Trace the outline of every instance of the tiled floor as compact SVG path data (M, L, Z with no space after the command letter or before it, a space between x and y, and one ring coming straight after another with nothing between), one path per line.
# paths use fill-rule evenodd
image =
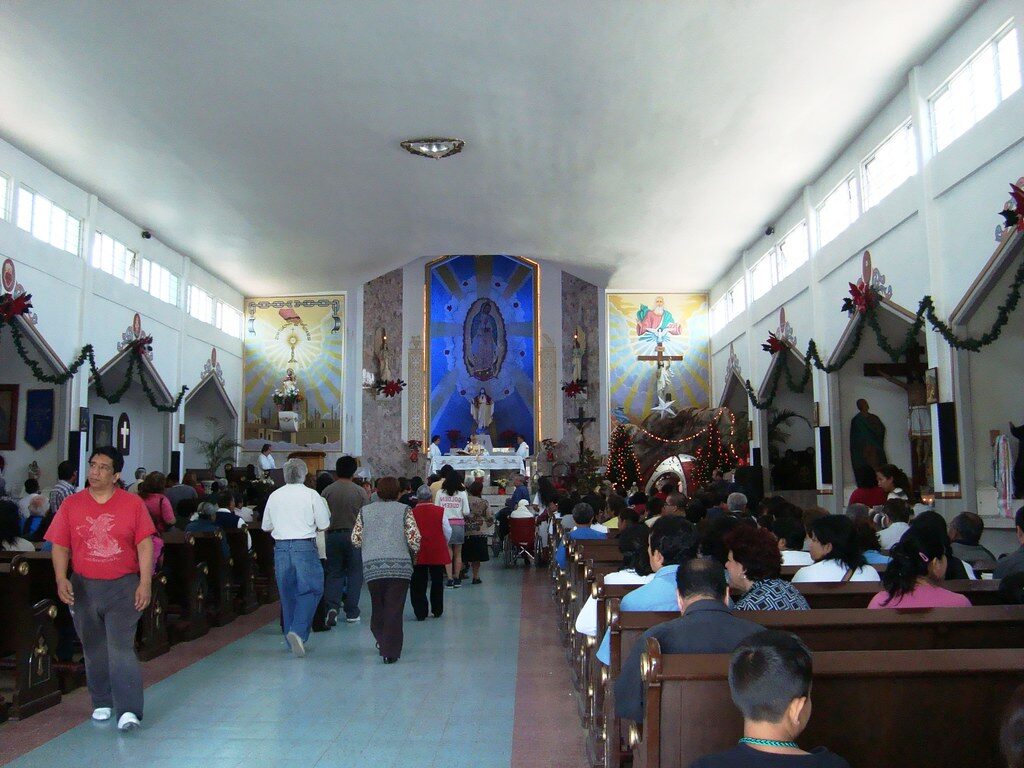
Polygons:
M508 571L492 561L484 571L484 584L447 592L444 617L416 623L407 606L405 651L398 665L380 664L369 629L369 597L363 594L364 622L314 635L308 657L299 661L283 650L276 622L262 627L146 689L145 728L120 736L112 724L82 723L11 763L19 768L73 764L78 768L144 765L148 768L201 765L207 768L226 766L424 766L506 768L512 763L513 714L541 708L542 702L531 694L516 707L517 662L520 658L520 618L523 570ZM533 588L523 614L544 617L529 621L534 637L522 638L524 647L557 645L551 601L542 588ZM538 725L550 716L571 737L579 737L564 661L550 678L565 709L533 720ZM545 571L527 575L527 583L547 584ZM0 741L14 735L9 726L0 726ZM571 763L582 765L582 753L572 756Z

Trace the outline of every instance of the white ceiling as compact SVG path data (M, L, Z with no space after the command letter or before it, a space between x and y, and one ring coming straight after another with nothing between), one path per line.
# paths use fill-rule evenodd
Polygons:
M978 5L974 0L495 0L314 2L305 0L109 0L5 0L0 6L0 136L91 192L248 296L325 290L382 273L419 257L455 253L507 253L552 259L615 288L707 289L756 235L903 84L907 73ZM426 135L457 136L467 141L464 153L439 162L415 157L400 149L398 141Z

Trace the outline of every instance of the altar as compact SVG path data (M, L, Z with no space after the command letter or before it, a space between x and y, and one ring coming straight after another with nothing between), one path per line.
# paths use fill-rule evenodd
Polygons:
M490 485L490 473L495 470L504 470L519 473L523 472L523 462L520 456L513 453L495 454L485 454L476 455L446 455L439 461L440 465L449 464L455 469L465 472L467 479L470 475L483 476L485 485Z

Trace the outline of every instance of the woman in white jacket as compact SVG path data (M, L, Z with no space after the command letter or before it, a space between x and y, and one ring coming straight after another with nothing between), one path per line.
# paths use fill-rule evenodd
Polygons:
M449 589L461 587L462 547L465 540L465 522L470 513L469 500L463 481L462 472L453 471L444 479L441 489L436 493L435 503L443 508L452 530L452 534L449 543L452 554L452 562L445 565L447 580L446 585Z

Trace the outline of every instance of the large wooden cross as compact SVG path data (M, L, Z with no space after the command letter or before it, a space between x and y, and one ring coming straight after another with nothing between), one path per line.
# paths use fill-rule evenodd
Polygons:
M584 430L597 419L585 416L583 406L578 406L578 416L566 419L566 422L576 427L580 434L579 450L580 460L582 460L585 446L584 435Z
M925 387L924 380L927 369L927 363L922 360L923 347L915 343L907 350L904 362L896 363L864 363L864 377L879 377L905 390L907 394L909 407L926 405Z
M636 360L647 362L656 362L659 369L663 367L666 362L675 361L681 361L685 359L683 355L668 355L664 354L665 350L663 343L659 341L656 345L655 350L656 355L639 355Z

